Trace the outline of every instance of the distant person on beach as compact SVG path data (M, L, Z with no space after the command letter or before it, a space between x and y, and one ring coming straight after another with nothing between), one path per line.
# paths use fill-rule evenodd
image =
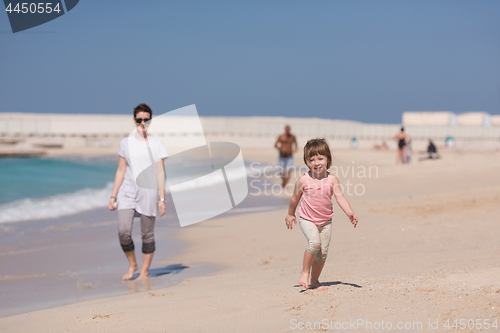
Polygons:
M275 143L275 147L279 150L279 164L282 170L282 187L286 186L289 180L290 174L290 169L293 165L293 153L297 152L297 143L295 135L291 134L290 130L291 130L290 126L286 125L285 129L285 133L281 134L277 139Z
M407 159L406 163L411 164L412 162L412 152L413 154L412 147L412 140L410 136L408 134L406 137L406 159Z
M129 264L128 272L123 276L123 280L129 280L133 278L134 273L138 268L135 255L135 247L131 236L134 217L140 217L143 259L142 266L138 279L147 278L155 249L154 232L155 218L159 209L161 217L165 214L166 207L165 200L165 187L164 160L167 156L166 148L161 141L147 134L147 129L152 116L152 109L144 103L137 106L134 110L134 122L136 126L135 133L121 140L118 151L119 157L118 167L115 177L111 198L108 204L110 210L118 209L118 232L120 244ZM140 173L153 164L156 164L156 179L159 189L146 189L138 186L136 180Z
M299 224L308 241L308 244L303 257L303 267L299 282L304 288L313 288L324 291L328 287L323 285L318 281L327 257L331 234L333 210L331 198L333 194L338 204L348 217L355 228L358 220L349 203L343 195L338 178L327 171L332 163L330 148L324 139L312 139L307 142L304 148L304 161L310 170L298 179L295 185L294 193L290 201L288 213L285 220L288 229L292 229L294 223L297 224L295 213L298 203L302 199L299 211Z
M438 153L437 148L432 140L433 139L429 139L429 142L427 150L428 155L428 159L438 159L439 157Z
M377 150L387 150L389 149L387 144L385 140L384 139L380 145L378 144L374 144L372 147L372 149Z
M396 163L398 164L401 163L406 164L407 162L407 148L408 142L412 141L411 140L411 137L407 134L405 133L404 128L405 127L401 127L401 131L392 138L397 142L398 146L397 159Z

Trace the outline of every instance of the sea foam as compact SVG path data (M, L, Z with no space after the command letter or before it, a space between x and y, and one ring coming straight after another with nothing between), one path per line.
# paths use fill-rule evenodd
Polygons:
M0 223L4 223L55 218L71 215L94 209L107 207L112 189L114 183L110 182L103 188L97 189L84 189L71 193L62 194L38 199L24 199L0 205ZM263 166L258 166L246 167L247 176L252 177ZM201 179L195 182L195 187L202 188L212 186L211 182L205 182ZM190 190L193 188L189 187L184 190Z
M24 199L1 205L0 206L0 223L14 222L38 219L47 219L70 215L98 208L106 208L113 185L110 181L104 188L98 189L84 189L71 193L63 194L37 199Z

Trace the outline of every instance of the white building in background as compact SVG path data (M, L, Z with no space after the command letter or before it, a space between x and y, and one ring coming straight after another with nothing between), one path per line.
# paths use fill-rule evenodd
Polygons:
M491 118L491 122L492 126L500 126L500 115L492 115Z
M407 133L411 135L415 144L421 146L427 139L432 139L438 142L452 139L455 143L457 148L476 149L500 149L500 115L492 116L485 112L470 112L459 114L449 111L435 112L404 112L402 116L402 123Z
M500 126L500 115L491 116L488 112L468 112L456 115L456 113L449 111L439 111L431 112L427 111L425 112L404 112L402 116L402 124L405 126L448 126L452 127L457 126L472 126L481 127Z
M488 127L492 125L491 118L491 117L488 113L484 112L467 112L469 113L465 113L458 115L457 119L458 121L458 125L463 126L481 126Z
M290 125L300 144L314 137L325 137L332 148L349 149L354 138L361 149L371 148L384 142L395 149L397 144L391 139L400 129L400 124L371 124L352 121L310 118L260 117L212 117L200 117L203 130L209 142L233 142L242 147L273 147L277 136L284 132L284 125ZM128 134L136 127L131 115L79 114L50 114L0 113L0 144L15 149L13 142L23 142L27 145L42 147L87 147L108 146ZM458 115L450 110L440 112L403 112L402 122L407 133L411 135L413 140L413 150L425 149L430 138L442 146L451 136L455 141L457 149L500 149L500 115L492 116L485 112L471 112ZM188 126L177 126L173 128L166 126L152 126L151 130L154 135L178 142L197 138L199 134Z
M402 116L402 124L405 126L457 126L457 116L454 112L448 111L441 111L439 112L404 112Z

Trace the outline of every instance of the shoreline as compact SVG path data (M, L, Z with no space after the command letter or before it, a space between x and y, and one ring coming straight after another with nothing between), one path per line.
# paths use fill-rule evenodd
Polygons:
M125 272L127 266L116 236L116 214L106 209L99 209L68 216L45 220L24 221L17 223L3 224L1 238L2 255L0 259L6 275L2 275L0 281L4 290L3 297L10 302L0 307L0 317L40 310L86 300L121 295L139 288L136 282L122 282L120 273ZM159 219L155 234L157 242L157 259L152 266L152 275L157 277L172 273L178 273L185 269L181 263L175 261L176 254L187 245L177 238L178 229L174 224L165 219ZM142 285L142 289L163 287L180 282L162 279L151 279L149 285ZM141 241L138 235L139 225L136 220L133 236L140 262L140 247ZM209 267L199 267L194 270L187 270L183 275L203 274L204 270L213 270Z
M0 283L5 291L2 296L11 301L0 309L0 318L92 299L121 295L128 290L133 291L155 290L179 283L184 279L199 275L209 274L219 270L218 266L199 262L188 267L181 262L175 262L176 255L187 246L177 236L181 228L178 223L171 197L167 194L167 214L161 218L157 218L156 236L157 240L157 252L150 272L154 278L146 284L137 281L121 282L121 272L127 268L116 237L116 212L111 212L106 208L96 208L73 214L52 218L0 223L0 247L3 253L0 257L0 262L4 268L5 275L0 275ZM267 211L281 207L283 199L277 198L273 199L249 195L247 199L237 207L223 214L231 216L254 211ZM48 158L79 160L116 158L115 156L87 157L76 155L68 155L61 157ZM136 218L134 237L138 258L140 264L140 239L137 234L140 228ZM42 263L47 256L63 263L64 269L57 265L46 267ZM66 263L75 260L83 261L84 265L73 265L69 267ZM104 256L98 254L102 249L113 252ZM85 258L81 253L85 253L95 259ZM26 293L30 294L29 299L21 295ZM170 277L159 277L168 273ZM91 251L86 250L87 245L91 247Z

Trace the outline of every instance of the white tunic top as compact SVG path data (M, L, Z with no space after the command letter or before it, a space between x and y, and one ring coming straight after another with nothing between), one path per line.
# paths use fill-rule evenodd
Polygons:
M136 179L142 171L153 164L149 153L147 144L150 146L155 164L160 159L168 157L166 149L162 142L156 138L149 138L147 142L137 140L133 134L120 141L118 152L119 156L125 158L127 165L125 175L117 196L118 210L125 209L135 209L138 213L148 216L156 216L158 212L159 191L156 189L147 189L137 186Z

